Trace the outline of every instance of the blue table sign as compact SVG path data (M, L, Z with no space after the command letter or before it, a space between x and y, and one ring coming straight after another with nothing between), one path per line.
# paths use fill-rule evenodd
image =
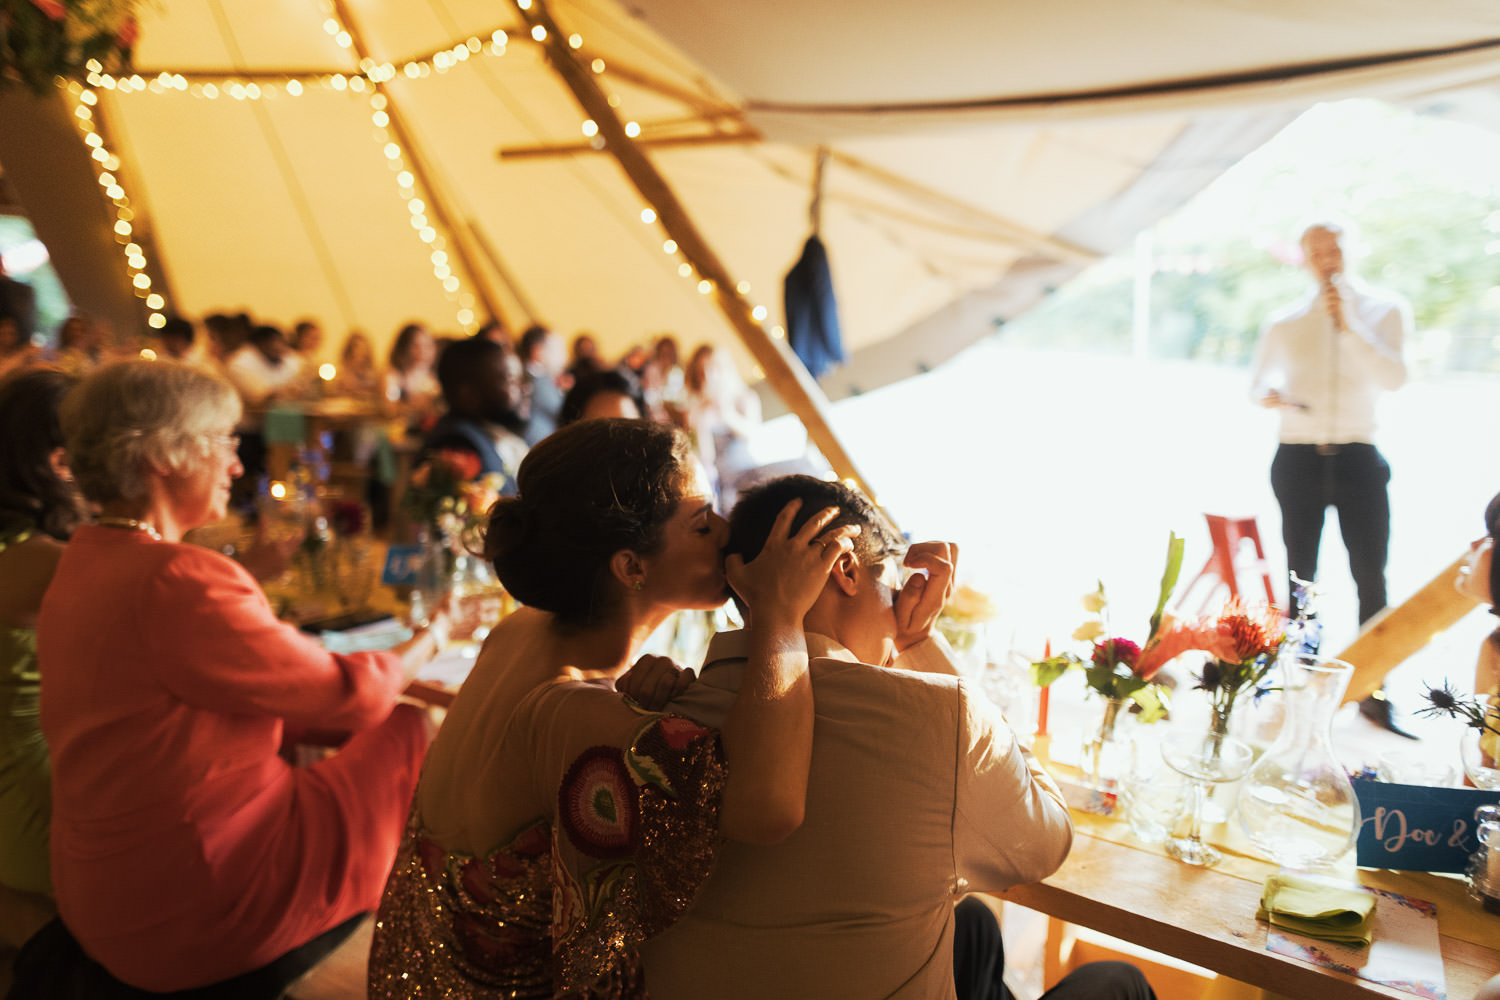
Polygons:
M1356 845L1356 861L1358 866L1432 872L1463 872L1477 848L1475 811L1483 806L1500 803L1500 792L1463 788L1443 788L1392 783L1360 779L1352 782L1360 805L1361 822Z
M388 547L381 578L382 585L394 587L415 587L418 582L418 573L421 563L421 548L417 545L393 545Z

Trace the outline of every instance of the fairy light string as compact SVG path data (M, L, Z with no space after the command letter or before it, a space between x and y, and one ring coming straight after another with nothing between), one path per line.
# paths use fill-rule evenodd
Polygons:
M451 227L442 225L434 192L424 191L396 126L384 85L399 78L415 81L446 73L475 59L504 57L513 43L547 46L551 42L545 25L533 22L513 37L503 26L406 59L381 61L359 53L356 36L344 22L332 0L321 0L322 28L340 48L358 58L357 70L230 74L188 73L165 70L150 75L105 73L96 61L88 65L87 86L80 86L79 107L87 111L97 105L99 89L119 94L179 92L202 100L253 101L300 98L314 89L365 95L376 141L393 175L397 196L404 203L414 234L427 248L430 267L446 298L456 306L454 318L467 332L477 328L476 298L458 274L450 250ZM126 259L138 296L147 300L149 326L159 329L165 322L163 295L153 290L141 247L129 238L133 212L116 178L120 159L103 148L90 112L78 114L79 129L92 149L101 183L116 209L116 234L126 252ZM641 222L662 231L661 249L675 271L702 295L725 294L711 278L700 274L662 227L656 207L648 204L639 211ZM750 300L751 284L741 279L733 283L733 296L744 301L749 316L763 328L770 314L767 306ZM603 57L584 55L585 38L573 31L563 40L597 78L609 69ZM584 118L579 130L596 151L605 151L606 141L594 119ZM643 136L640 122L626 120L622 127L629 140ZM776 340L786 340L785 327L775 323L767 331ZM521 12L532 10L532 0L516 0ZM607 104L618 109L620 97L610 92ZM761 365L754 365L754 377L766 377Z

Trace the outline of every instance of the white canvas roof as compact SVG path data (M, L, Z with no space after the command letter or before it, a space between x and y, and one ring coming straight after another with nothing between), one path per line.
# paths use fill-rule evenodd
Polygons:
M1408 98L1464 87L1485 94L1500 70L1500 6L1489 0L1205 3L1200 0L898 3L688 0L552 0L548 8L609 95L702 233L773 326L781 322L781 280L807 238L816 146L828 148L821 216L853 365L824 382L831 395L892 380L941 360L1178 205L1316 99L1356 95ZM166 0L145 15L135 61L146 89L101 89L100 118L143 230L157 250L151 266L173 309L190 315L242 307L274 320L321 319L334 351L345 329L362 328L383 345L408 317L454 333L498 306L514 329L538 319L565 333L593 330L610 353L668 330L684 343L737 338L656 224L640 220L648 205L608 153L588 150L585 117L510 4L478 0Z

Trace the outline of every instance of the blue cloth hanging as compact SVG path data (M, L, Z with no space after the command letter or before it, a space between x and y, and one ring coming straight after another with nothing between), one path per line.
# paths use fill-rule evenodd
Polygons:
M784 302L788 340L793 350L812 376L816 378L845 361L836 301L826 249L815 233L807 240L800 258L784 278Z

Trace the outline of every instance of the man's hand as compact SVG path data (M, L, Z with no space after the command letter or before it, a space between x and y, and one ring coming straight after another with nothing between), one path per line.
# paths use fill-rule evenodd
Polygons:
M687 690L696 679L693 671L680 667L668 657L647 654L642 656L614 682L616 690L649 711L659 711L675 698Z
M914 573L896 596L893 607L897 625L894 641L897 655L931 635L933 625L950 598L953 589L958 547L953 543L932 541L914 544L909 548L903 565L926 572Z
M792 622L798 626L821 594L833 566L844 553L852 551L852 538L860 532L859 525L846 525L824 532L824 528L839 514L836 507L826 508L811 516L794 535L790 526L803 501L794 498L779 512L761 552L748 564L738 555L728 556L725 569L729 584L748 608L747 614L764 624L768 618L780 622Z

